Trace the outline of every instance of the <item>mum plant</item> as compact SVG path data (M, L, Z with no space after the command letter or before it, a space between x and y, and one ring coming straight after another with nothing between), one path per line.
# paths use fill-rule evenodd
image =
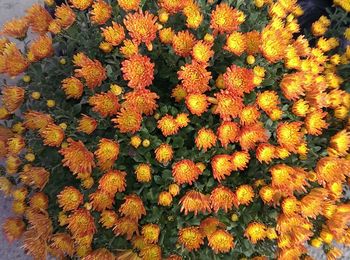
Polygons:
M60 259L227 259L309 259L306 244L323 248L329 260L338 258L342 253L332 242L350 245L350 205L343 193L349 189L350 171L349 151L350 139L348 113L350 108L349 79L350 46L346 47L338 37L349 40L349 1L334 1L334 10L312 24L311 33L301 34L297 18L304 13L295 0L216 1L170 0L149 1L141 0L70 0L58 7L49 1L55 17L37 3L28 9L24 17L11 20L3 26L0 44L0 72L18 80L16 84L3 83L0 118L4 120L0 129L0 154L5 162L0 179L0 186L4 193L12 196L14 216L7 219L2 227L9 241L22 238L25 250L35 259L45 259L48 254ZM25 43L22 51L5 37L17 38ZM32 41L26 39L28 29L36 35Z

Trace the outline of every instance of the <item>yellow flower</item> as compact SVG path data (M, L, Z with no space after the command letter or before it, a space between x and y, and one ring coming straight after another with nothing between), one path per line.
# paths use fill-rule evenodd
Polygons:
M132 136L130 140L130 144L135 148L137 149L141 144L142 142L141 138L138 136Z
M222 146L226 148L228 144L237 141L237 138L239 134L239 127L237 123L228 121L223 121L217 130L217 134L218 138L222 145Z
M234 54L238 56L239 56L245 51L246 47L246 40L245 35L240 32L233 32L227 37L225 49Z
M101 216L99 221L102 225L104 227L108 229L110 229L115 226L116 223L118 218L117 213L112 210L105 210L101 212Z
M245 234L244 235L254 244L256 244L259 240L263 240L266 236L266 232L267 228L265 224L257 222L250 222L245 230Z
M234 246L234 239L232 235L226 231L224 230L219 229L215 231L208 237L209 246L213 249L216 254L223 253L228 253Z
M203 235L200 231L198 227L189 227L180 229L178 235L178 239L180 243L184 245L186 249L190 251L194 250L198 250L203 243L204 243L203 239Z
M211 43L207 43L203 41L199 41L193 46L192 53L192 57L198 62L203 63L207 63L214 53L211 49L212 48L212 44Z
M220 4L216 6L216 8L211 14L211 20L210 27L215 31L221 33L231 33L234 31L238 30L239 26L244 20L242 22L241 18L243 14L242 12L229 6L227 3L220 3Z
M196 137L195 140L196 145L199 150L203 149L205 151L210 148L216 145L217 138L215 134L211 129L201 128L198 132Z
M170 184L168 188L169 192L172 196L175 196L179 194L180 190L180 189L179 185L178 185L174 183L175 184Z
M125 11L133 11L131 10L137 11L139 7L140 3L140 0L117 0L119 6Z
M230 156L226 154L222 154L220 155L216 155L212 157L211 164L213 171L213 177L216 179L220 182L226 178L226 177L231 175L231 174L234 169L234 167L232 163L232 156Z
M248 205L253 201L254 197L254 192L253 188L249 185L242 185L237 188L236 193L238 204L247 205Z
M189 109L191 113L197 115L197 116L201 116L207 109L209 105L208 101L207 100L207 96L203 94L198 94L192 93L186 96L186 105L188 109Z
M150 182L152 178L152 170L149 164L142 163L137 165L135 171L136 177L138 182Z
M324 117L326 117L328 113L321 110L317 110L312 112L311 112L306 116L305 120L305 124L308 134L313 135L320 135L322 134L322 130L328 127L328 122L327 124L325 119L324 121Z
M160 228L158 225L154 224L147 224L143 226L141 231L142 235L143 236L146 243L157 243L160 233Z
M78 99L82 96L84 87L81 81L78 79L74 77L69 77L71 78L67 78L62 81L62 88L64 91L68 99L71 98L76 99Z
M84 10L91 6L91 5L93 2L93 0L69 0L70 3L76 8L82 10Z
M172 146L166 143L162 143L155 151L155 156L157 161L161 163L166 165L166 164L172 160L173 156L173 151Z
M112 21L112 26L106 27L107 28L102 28L102 36L104 37L105 41L113 45L114 46L121 44L125 37L125 35L124 28L116 22Z
M336 150L339 155L346 155L348 150L350 146L350 133L345 130L342 130L335 135L331 137L330 143L330 147Z
M162 254L161 247L157 245L148 245L146 246L140 250L140 256L145 260L161 260L162 258Z
M94 153L97 159L97 164L100 168L103 171L111 169L118 157L119 153L119 143L109 139L103 138L99 140L98 148Z
M120 47L120 51L125 57L129 58L134 55L137 54L138 54L138 44L132 41L132 40L127 39L123 41L123 45L124 46Z
M172 203L172 199L173 201L172 195L168 192L166 191L164 191L160 193L158 197L158 204L162 206L170 206Z
M165 44L171 44L173 40L175 34L171 27L167 27L169 28L164 28L160 30L159 31L159 37L161 42Z
M186 127L190 121L190 119L188 117L189 115L185 113L180 113L180 115L179 113L175 119L177 123L180 128Z
M63 4L61 5L56 7L55 13L56 19L60 25L61 26L66 29L67 29L75 22L76 18L76 16L74 12L68 5Z

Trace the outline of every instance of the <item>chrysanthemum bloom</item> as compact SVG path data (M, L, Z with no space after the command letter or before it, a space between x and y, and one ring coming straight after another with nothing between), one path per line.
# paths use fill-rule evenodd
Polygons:
M10 217L12 218L7 218L2 225L3 231L7 240L11 243L12 242L15 240L20 239L24 231L26 226L22 219L20 218Z
M170 192L164 191L160 193L158 197L158 205L165 206L166 206L166 207L171 205L172 203L172 199L173 201L172 194L171 196Z
M63 141L65 137L64 130L59 126L53 123L49 123L46 127L41 129L40 132L40 134L42 138L45 145L56 147L59 147Z
M180 189L179 185L178 185L174 183L172 184L170 184L168 188L170 194L175 197L176 196L180 193Z
M264 162L268 164L276 157L276 153L275 146L272 145L268 143L263 143L259 144L256 150L256 157L261 163Z
M9 174L13 174L17 173L19 167L21 163L21 161L18 155L13 155L9 154L8 156L7 154L6 163L5 161L6 167L6 172Z
M207 218L201 221L200 226L199 225L200 230L204 236L208 237L219 228L225 228L225 224L221 222L215 217L207 217Z
M59 34L62 30L62 28L58 20L52 20L49 25L48 30L50 32L54 34Z
M246 105L242 110L239 116L241 125L250 125L254 124L258 121L260 117L260 113L256 105Z
M122 107L127 109L131 107L132 107L141 113L141 114L150 115L155 111L158 106L157 103L157 99L159 99L159 97L157 94L146 89L136 89L133 91L129 92L124 96L125 100L122 104Z
M206 65L203 65L193 60L191 64L187 64L184 66L182 66L180 71L178 71L178 76L179 80L182 80L182 85L185 89L187 93L203 93L209 90L209 81L211 78L211 73L206 70Z
M25 142L24 137L23 137L19 135L15 135L15 136L8 138L6 143L7 147L7 150L8 154L16 155L20 153L25 147Z
M28 28L29 26L28 21L25 17L23 18L13 19L9 21L5 22L2 28L1 33L2 34L9 37L20 38L22 38L26 36Z
M100 179L98 188L108 193L112 196L114 196L116 192L121 192L125 191L126 185L126 173L122 171L116 170L111 170L103 175Z
M209 196L203 194L197 191L193 190L188 190L185 195L180 199L179 204L181 204L181 213L183 210L186 216L189 212L193 212L195 216L200 212L202 213L209 212L211 211L210 204Z
M196 2L188 1L184 6L183 13L186 17L186 25L188 28L197 29L201 24L204 18L202 12L201 14L201 9L198 3Z
M0 70L2 73L6 73L10 76L16 76L21 73L25 71L28 68L29 64L28 60L22 55L21 51L17 48L15 43L9 43L5 45L5 48L3 52L0 56L0 63L4 63L0 65Z
M119 211L122 215L130 218L137 221L143 216L141 215L146 215L146 211L142 200L139 196L135 194L124 196L125 202L120 206Z
M253 81L254 75L253 70L240 67L239 67L235 65L231 65L226 71L224 75L223 73L224 81L227 90L233 94L241 96L245 93L249 93L254 89L254 85Z
M345 130L342 130L330 138L330 147L335 150L336 150L337 154L341 155L342 156L347 155L349 147L350 147L350 133L344 129Z
M160 30L159 31L159 38L162 43L167 44L171 44L175 35L175 34L171 27L167 27L169 28L164 28Z
M254 244L255 244L260 240L261 240L265 239L266 235L266 232L267 228L265 224L257 222L250 222L245 230L245 232L244 236L245 236Z
M328 251L326 255L328 260L333 260L340 259L343 255L343 251L339 248L335 247L331 247L329 251ZM348 8L350 11L350 4ZM341 3L343 2L338 2Z
M32 41L29 46L28 56L28 60L33 62L38 61L51 56L53 55L53 51L52 40L49 36L45 35L46 36L41 36L38 38Z
M198 178L201 173L200 169L198 168L194 162L188 159L184 159L175 163L172 168L172 172L175 182L180 185L186 183L192 185L193 182L198 179Z
M117 0L118 4L123 10L127 12L132 11L137 11L139 7L141 1L139 0Z
M144 13L140 10L139 12L131 13L127 14L124 19L123 22L131 37L136 43L145 43L149 48L152 41L156 38L156 34L158 29L156 24L157 18L152 14L147 11Z
M229 209L230 211L234 205L237 204L235 193L230 189L226 187L222 186L219 186L212 190L212 191L210 195L210 202L211 208L216 212L220 211L219 210L219 209L223 209L226 213Z
M174 36L172 40L172 46L174 50L174 51L177 55L182 57L186 57L190 56L191 52L193 48L196 43L196 39L194 35L187 30L185 31L181 31L179 32L175 35Z
M202 63L207 63L209 60L214 54L214 53L211 48L212 48L212 43L207 43L203 41L198 41L193 47L192 52L192 56L197 62Z
M232 143L237 141L237 139L239 132L239 126L237 123L228 121L225 121L221 123L217 130L217 136L222 145L222 146L226 148L229 143Z
M141 115L138 111L130 109L127 110L123 108L118 113L116 118L111 120L117 125L114 127L118 128L121 133L128 133L126 132L134 133L140 129L142 120L142 116Z
M249 167L248 166L250 160L250 156L248 151L237 151L232 154L231 162L232 160L232 166L234 171L241 170L243 170Z
M321 110L316 110L312 112L308 113L305 119L305 126L308 134L317 136L322 134L323 129L326 129L328 126L328 124L324 118L325 117L329 114L328 113Z
M74 238L80 238L86 236L93 235L96 231L96 229L93 217L89 211L83 208L75 210L69 217L68 222L68 228L70 232L71 232Z
M87 134L90 134L96 129L97 125L97 121L93 118L83 114L81 120L80 118L79 123L77 129L76 127L77 131L83 132Z
M0 176L0 191L2 191L5 195L6 196L11 194L12 186L13 186L12 184L9 180L9 179L3 176Z
M188 119L189 114L185 113L179 113L176 117L175 119L177 123L180 128L186 127L190 121L189 117Z
M194 250L198 250L203 243L204 245L204 237L202 233L200 231L198 227L187 227L179 230L178 236L178 240L186 249L190 251Z
M89 196L91 204L93 209L100 212L106 209L110 209L112 208L114 203L114 199L113 195L102 190L96 190L95 192L90 194Z
M304 117L306 116L308 112L310 107L308 102L307 101L303 99L300 99L293 103L292 112L296 115L300 117Z
M2 96L2 102L5 108L11 113L18 109L22 104L24 100L25 90L22 88L15 86L6 86L4 87L3 87L1 92Z
M70 3L76 8L82 10L84 10L91 6L91 5L93 1L94 0L69 0Z
M138 182L150 182L152 178L152 170L150 165L145 163L140 163L142 164L138 164L135 169L136 178Z
M188 109L189 109L191 113L197 115L197 116L201 116L204 112L206 112L209 105L208 101L207 100L207 96L203 94L197 94L193 93L186 96L186 105Z
M28 167L28 169L23 169L23 170L20 174L20 179L22 183L31 186L35 187L41 190L43 189L48 181L49 177L49 173L45 168L41 167Z
M286 74L282 79L280 83L280 86L283 93L285 97L289 100L295 101L296 100L305 95L305 91L303 87L303 84L305 80L304 75L303 73L299 72L298 73Z
M283 212L286 216L291 216L299 213L300 211L300 202L293 196L285 198L282 202L281 207L281 208Z
M224 48L225 49L230 52L238 56L239 56L245 51L246 47L246 39L245 35L240 32L233 32L227 37L226 44Z
M65 211L69 211L77 209L83 202L83 195L80 191L75 188L71 186L66 186L57 196L57 201L60 207Z
M153 81L154 77L154 63L152 63L149 57L140 55L139 54L135 54L128 59L123 61L121 70L122 70L124 79L129 81L127 85L131 88L142 89L151 85Z
M242 185L237 188L236 193L237 200L239 205L248 205L253 201L254 197L254 191L252 187L253 186L247 185Z
M215 134L211 129L201 128L198 132L196 137L195 140L196 145L199 150L203 149L205 151L210 148L216 145L217 138Z
M144 239L147 243L157 243L159 238L160 233L160 229L159 225L153 224L147 224L143 226L141 232Z
M244 18L244 14L240 11L231 7L226 3L222 3L218 5L217 5L215 10L211 12L211 21L210 26L215 32L222 33L231 33L234 31L238 30L239 26L244 20L242 20L242 15Z
M31 27L32 31L41 34L45 34L48 30L49 25L50 23L53 19L49 13L44 7L39 4L35 4L26 10L26 18L28 22Z
M95 94L95 95L89 98L89 105L93 106L93 111L99 113L102 117L106 117L111 116L117 114L118 110L119 110L120 106L118 99L113 93L109 91L109 92L99 94Z
M173 156L173 151L172 146L166 143L162 143L155 151L155 156L157 161L165 165L172 160Z
M209 236L208 237L209 246L211 247L216 254L223 253L228 253L234 246L234 239L232 235L228 232L224 230L218 229Z
M160 0L159 3L161 7L165 9L165 10L171 14L173 14L182 11L185 6L185 4L188 2L181 0Z
M243 101L241 97L236 95L237 94L233 94L226 90L221 90L221 91L215 94L217 101L217 106L214 112L214 114L219 114L220 118L221 118L225 121L230 121L231 118L235 118L240 114L243 107Z
M111 168L116 160L117 160L119 153L119 143L116 142L112 140L104 138L103 138L99 141L98 148L94 153L97 159L97 164L103 171Z
M61 5L56 7L55 12L55 16L59 23L63 28L67 29L74 23L76 19L76 15L74 12L68 5L63 4Z
M134 55L139 53L139 49L138 51L139 45L133 41L131 40L127 39L123 41L123 46L120 47L120 52L125 56L123 57L129 58Z
M91 252L86 256L82 259L86 260L103 259L115 259L115 255L107 249L105 248L100 248Z
M214 155L216 156L212 157L211 164L213 172L213 177L220 182L220 181L225 179L226 177L231 175L231 173L234 169L232 162L232 158L230 155L224 154L220 154L222 155Z
M158 245L151 244L146 246L140 250L140 256L145 260L161 260L162 258L162 254L161 247Z
M288 190L290 187L294 170L293 168L284 164L278 164L269 169L272 176L272 187Z
M48 209L48 205L49 201L48 202L48 197L45 193L41 192L35 192L30 199L29 203L31 208L34 209L42 210L46 210Z
M101 29L102 31L102 36L104 37L105 41L113 45L114 46L116 46L122 43L122 42L125 38L125 34L123 26L113 21L112 22L112 26L109 26Z
M260 189L259 194L259 195L265 204L269 204L273 203L274 199L275 191L271 186L264 186Z
M64 166L68 167L73 174L77 174L82 172L91 173L92 172L92 168L95 167L94 157L93 153L88 150L85 146L82 141L74 141L73 139L69 138L66 140L68 141L68 145L66 148L62 148L59 152L64 157L62 161L63 165Z
M301 128L302 122L293 122L289 123L287 122L283 122L285 123L280 123L277 128L277 139L279 144L287 149L292 152L297 152L297 147L301 144L303 143L303 138L304 136L302 132L301 133Z
M167 114L160 119L158 120L157 125L158 129L160 129L162 133L165 137L176 134L178 132L179 128L179 127L176 121L173 117L173 116Z
M108 229L114 227L118 219L118 216L116 212L112 210L105 210L101 212L101 214L99 222L100 224L101 222L102 226Z
M107 22L110 18L112 14L112 7L107 3L103 0L98 0L94 2L92 6L92 10L90 12L92 22L97 24L100 25L101 25Z
M38 232L37 228L30 228L25 231L23 235L23 248L27 254L31 255L35 259L45 259L47 256L47 241L48 237L40 236L40 234L38 234Z
M260 47L261 39L260 32L254 30L254 31L247 32L245 35L246 49L247 54L252 55L253 55L260 52Z
M70 77L63 80L62 81L62 89L63 89L65 93L67 98L79 99L82 96L84 87L81 81L78 79L74 77Z
M245 150L249 150L254 148L258 142L267 142L268 138L267 131L263 126L261 123L256 123L256 124L243 127L241 130L239 140L242 149Z
M56 233L51 237L50 241L51 241L50 245L50 249L54 250L53 251L53 254L57 257L63 257L66 255L73 257L75 251L74 246L74 241L69 234L65 233Z

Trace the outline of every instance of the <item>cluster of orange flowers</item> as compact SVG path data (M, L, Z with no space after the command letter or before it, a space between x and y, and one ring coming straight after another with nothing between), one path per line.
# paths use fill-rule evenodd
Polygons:
M45 259L47 254L60 257L76 255L85 259L182 259L179 250L162 248L164 223L142 221L156 207L172 210L178 204L179 214L192 214L200 224L179 226L177 248L195 251L204 246L205 238L215 254L230 253L234 249L237 236L219 216L229 213L232 223L241 219L240 210L261 200L265 206L279 212L275 227L256 218L244 227L244 237L254 244L270 239L278 245L277 259L298 259L307 253L306 241L317 247L328 243L327 259L337 259L342 252L331 244L333 240L350 246L350 204L343 201L343 190L350 182L350 121L348 117L350 106L350 94L341 88L344 80L337 74L337 66L350 63L350 46L341 54L331 54L339 45L339 39L323 37L332 22L324 15L312 25L312 33L317 40L313 47L304 36L294 37L300 30L297 18L304 13L296 0L256 0L249 4L252 9L267 8L270 20L263 29L244 32L239 29L250 16L224 2L219 4L209 1L205 5L211 9L207 15L200 3L192 0L156 0L159 7L158 14L140 10L141 0L118 0L112 5L103 0L69 0L67 4L56 7L54 18L38 3L28 9L25 17L11 20L3 26L2 35L24 40L29 29L37 35L24 53L6 38L0 38L0 73L15 77L26 71L31 65L54 55L52 35L64 34L71 26L79 26L77 16L82 13L87 14L93 26L99 28L102 40L95 50L106 56L116 52L124 57L120 63L121 79L118 83L110 81L104 60L89 57L88 51L78 51L71 59L73 70L59 83L67 101L80 103L83 98L90 113L81 114L74 125L69 125L54 115L60 100L50 99L39 110L27 109L26 102L35 103L43 99L40 92L31 90L31 77L25 74L19 86L3 86L2 91L2 105L0 109L0 119L7 119L10 127L0 126L0 157L5 159L6 176L0 176L0 190L14 198L13 211L17 215L6 220L3 229L9 241L23 237L24 247L35 259ZM45 168L45 162L37 157L26 139L28 131L41 138L44 146L52 147L61 158L61 166L69 170L79 184L69 183L57 194L56 202L60 210L57 216L49 215L48 209L54 207L45 191L52 169ZM162 99L153 84L159 69L147 53L165 50L185 61L174 72L178 80L168 97L173 98L177 113L169 112L161 113ZM153 182L157 166L171 170L172 179L151 202L135 190L127 189L130 177L145 185ZM110 248L93 248L93 239L98 237L98 228L111 229L115 236L124 236L133 248L117 254ZM195 128L195 134L186 136L184 143L193 143L193 151L211 155L207 161L180 157L171 140L189 127ZM123 149L126 145L129 152L128 157L135 156L140 149L146 149L155 158L119 170ZM157 145L137 133L144 128L145 119L152 116L156 121ZM231 183L235 175L245 174L253 161L266 170L263 177L244 177L245 183ZM222 72L213 71L213 61L224 53L241 61L243 56L246 63L229 64ZM318 158L312 170L291 163L291 158L308 159L311 153ZM315 154L313 140L326 133L329 138L325 151L319 155ZM197 186L209 172L216 184L209 194ZM218 122L215 126L208 124L197 129L192 120L211 115ZM117 138L105 137L98 127L104 122L114 127ZM268 67L282 62L288 74L272 75ZM172 17L183 15L185 30L170 26ZM325 219L319 231L315 231L315 219L321 216ZM13 123L9 121L18 111L22 112L21 121ZM345 10L349 11L348 1L334 1ZM223 49L219 50L214 46L219 38L224 39ZM275 81L272 87L262 86L268 77ZM196 32L203 26L208 26L205 36ZM122 15L122 20L114 19L116 7ZM110 88L104 92L99 89L108 82ZM246 97L253 93L255 100L248 102ZM339 130L327 129L335 122ZM350 29L345 30L345 38L350 39ZM87 141L80 140L77 134L85 135ZM116 204L116 196L121 196L122 202ZM20 184L16 186L11 182L14 177ZM60 67L68 62L62 57ZM264 255L252 259L267 259ZM165 256L164 251L173 253Z

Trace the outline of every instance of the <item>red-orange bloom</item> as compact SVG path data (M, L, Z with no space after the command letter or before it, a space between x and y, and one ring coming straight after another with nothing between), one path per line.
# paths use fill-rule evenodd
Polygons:
M200 231L198 227L188 227L180 229L179 234L179 238L178 239L180 243L184 245L186 249L190 251L194 250L198 250L200 247L204 242L204 237L202 233Z
M139 196L135 194L124 196L125 202L120 206L119 211L122 215L130 218L137 221L143 216L141 215L146 215L146 210L144 207L143 201L142 200Z
M10 217L12 218L7 218L2 225L3 231L7 240L10 242L12 242L20 238L25 230L25 224L21 218L20 218Z
M77 209L77 210L73 212L73 214L69 216L68 223L68 228L72 234L74 238L81 238L87 236L93 235L96 231L96 228L93 217L89 211L85 209Z
M216 145L217 138L215 134L211 129L201 128L198 132L197 137L196 135L195 141L196 145L199 150L202 149L205 151L210 148Z
M57 19L61 27L65 28L66 29L70 27L75 21L76 17L76 15L74 12L68 5L62 4L61 6L57 6L55 12L56 19Z
M256 31L250 31L245 34L246 48L246 50L247 54L252 55L253 55L260 52L260 48L261 38L260 32Z
M128 109L122 108L118 113L116 118L111 120L117 125L115 127L119 129L121 133L128 133L126 132L134 133L140 129L141 128L142 116L137 110L133 109Z
M196 42L196 39L194 35L187 30L185 31L181 31L179 32L175 35L174 36L172 40L172 46L176 54L182 57L185 57L190 56L192 50Z
M164 136L168 136L173 135L177 133L179 129L179 127L174 117L170 115L167 114L159 120L158 119L157 128L159 128Z
M50 23L53 19L49 13L44 7L39 4L35 4L26 10L26 17L33 31L40 34L45 34L48 30L48 28Z
M131 88L135 88L140 89L150 86L152 84L154 77L154 65L151 61L149 57L140 55L139 54L135 54L128 59L123 61L121 70L122 70L124 79L129 81L127 85Z
M303 143L303 134L301 131L302 122L293 122L289 123L287 122L283 122L285 123L280 123L277 128L277 140L279 144L287 149L292 152L297 152L297 148Z
M224 33L230 33L237 30L242 22L239 18L241 17L241 12L231 7L226 3L222 3L218 5L217 5L215 10L211 12L211 21L210 26L215 32Z
M69 0L70 3L76 8L82 10L84 10L91 6L91 5L93 1L94 0Z
M101 169L102 170L107 170L111 168L114 164L114 163L117 159L119 154L119 143L116 142L112 140L104 138L103 138L99 141L98 148L94 153L97 159L97 164Z
M236 197L234 192L230 189L226 187L222 186L219 186L212 190L211 194L210 195L210 200L211 208L216 212L220 211L219 210L219 209L223 209L226 213L229 209L230 211L234 205L237 205Z
M59 147L64 139L65 135L63 129L59 126L53 123L49 123L46 127L40 130L40 134L43 140L44 144L50 146Z
M198 94L193 93L186 96L186 105L188 109L189 109L191 113L197 115L197 116L201 116L207 109L209 105L208 100L207 102L207 97L206 95L197 93Z
M219 229L214 232L208 237L209 246L213 249L216 254L221 253L228 253L234 246L234 239L232 235L228 232L224 230Z
M98 188L112 195L113 197L117 192L121 192L125 191L126 185L126 172L121 171L117 170L113 170L104 174L100 179Z
M1 92L2 96L2 101L3 105L8 111L9 112L15 112L22 104L24 100L25 90L22 88L15 86L7 86L3 87Z
M22 38L26 36L29 25L27 19L25 18L19 18L17 19L13 19L9 21L5 22L0 33L1 34L11 37L18 38Z
M75 99L79 99L82 96L84 87L81 81L78 79L74 77L70 77L63 80L62 81L62 88L64 91L68 99L71 98Z
M230 176L233 170L234 170L234 166L232 163L232 158L230 155L224 154L220 154L222 155L216 155L212 158L211 163L214 178L218 180L219 182L224 179L228 176Z
M175 182L180 185L186 183L192 185L193 182L198 179L198 178L201 173L201 171L192 160L184 159L180 161L179 161L174 164L172 168L172 172Z
M109 26L105 28L102 28L102 36L104 37L105 41L113 45L114 46L121 44L125 37L125 34L123 26L113 21L112 22L112 26Z
M235 65L231 65L228 69L227 67L226 73L223 75L224 79L225 88L233 94L241 96L245 93L249 93L254 89L254 85L253 81L254 75L253 70L240 67L239 67Z
M238 117L242 110L244 105L243 104L243 99L235 94L231 94L229 91L223 90L220 92L215 94L217 101L217 106L214 112L215 114L219 114L222 119L228 122L231 118L235 119L234 118Z
M209 82L211 78L211 73L206 70L206 66L199 63L195 61L192 61L192 63L181 67L181 69L178 73L178 76L179 80L182 80L182 84L184 88L185 88L187 93L203 93L209 90Z
M90 11L92 23L93 22L100 25L101 25L107 22L110 18L112 14L112 7L107 3L103 0L96 0L92 6L92 10Z
M146 89L138 89L127 93L124 97L125 99L124 103L122 103L122 107L128 109L133 108L135 109L142 114L149 115L153 114L154 110L156 110L158 106L157 103L157 99L159 99L159 97L157 94Z
M29 47L28 58L32 62L41 60L48 57L52 56L53 54L52 40L49 36L45 35L46 36L41 36L36 39L32 41Z
M117 0L117 1L119 5L123 10L128 12L129 11L137 11L139 7L141 0Z
M245 151L237 151L232 154L232 162L234 170L235 171L239 170L243 170L248 167L249 162L250 158L250 156L249 152Z
M80 131L86 133L86 134L90 134L96 129L97 125L97 121L93 118L83 114L81 119L79 120L79 124L77 128L76 127L77 131Z
M59 205L64 211L68 211L75 210L83 203L83 194L77 189L71 186L66 186L57 196L57 201Z
M240 129L238 124L234 122L227 121L223 121L217 130L217 134L218 138L222 145L222 146L226 148L229 143L231 143L236 142L239 135L239 133Z
M179 204L181 204L181 212L184 211L186 216L189 212L194 212L194 215L197 215L199 211L200 212L204 213L209 212L211 211L210 206L209 196L203 194L197 191L193 190L188 190L185 195L180 199Z
M256 123L256 124L248 126L243 127L241 130L239 141L242 149L245 150L253 149L256 145L257 143L261 142L265 142L268 140L268 136L267 131L261 123Z
M120 106L118 100L117 96L115 95L111 92L106 92L108 93L95 94L94 96L90 97L89 102L90 105L93 106L93 111L99 113L102 117L106 117L111 116L117 114L118 111Z
M323 129L326 129L328 126L328 124L324 118L326 117L328 113L321 110L316 110L306 115L305 124L308 134L317 136L322 134Z
M17 48L15 43L7 43L1 55L0 56L0 72L2 73L6 73L10 76L16 76L21 73L23 72L28 68L29 64L28 60L22 55L21 51Z
M160 6L170 13L173 14L182 11L184 7L187 2L187 0L160 0L158 1L160 5Z

